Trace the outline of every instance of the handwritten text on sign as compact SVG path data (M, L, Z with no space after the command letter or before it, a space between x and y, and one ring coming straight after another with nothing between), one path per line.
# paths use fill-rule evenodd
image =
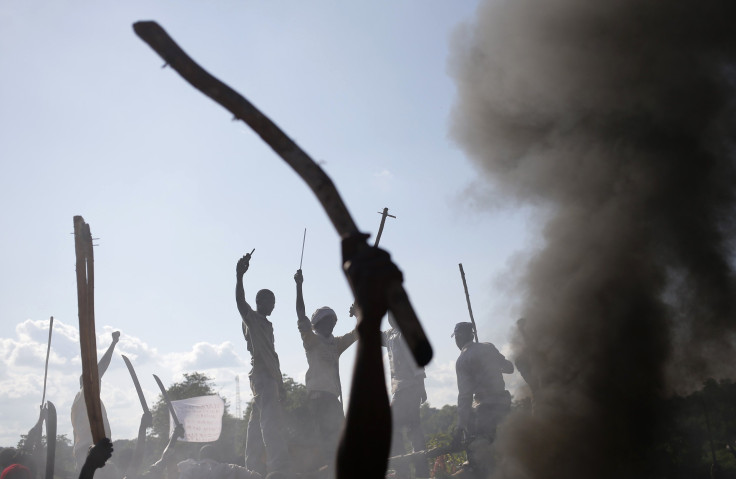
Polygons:
M203 396L180 400L175 400L171 402L178 418L185 430L185 436L182 440L188 442L210 442L215 441L219 438L222 427L222 418L224 411L224 401L217 395ZM169 435L173 434L174 426L173 419L170 418L170 430Z

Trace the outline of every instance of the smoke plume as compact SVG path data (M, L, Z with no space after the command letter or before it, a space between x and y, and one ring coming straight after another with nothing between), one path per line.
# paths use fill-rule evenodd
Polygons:
M548 212L543 246L530 260L522 292L525 327L515 340L516 355L527 359L534 374L535 416L511 417L498 433L497 448L504 459L495 474L499 477L531 478L648 477L648 445L665 418L656 406L660 397L697 388L706 377L734 377L736 327L734 285L736 96L736 1L578 0L485 1L473 23L462 27L454 39L451 68L458 90L451 134L503 198L537 206Z

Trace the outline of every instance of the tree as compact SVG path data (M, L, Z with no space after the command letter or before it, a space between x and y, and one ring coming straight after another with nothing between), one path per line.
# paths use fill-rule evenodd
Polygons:
M168 396L171 401L190 398L200 396L216 394L215 386L211 378L204 373L195 372L191 373L183 373L184 380L173 384L167 388L167 392ZM169 410L161 394L159 396L151 411L153 418L153 426L151 436L163 441L164 446L168 440L170 428L169 421Z
M55 479L71 479L75 477L75 466L72 442L65 434L56 435L56 443L54 467L54 475ZM35 469L34 465L26 461L31 461L30 457L23 458L24 454L23 452L27 436L22 434L16 448L16 455L11 462L18 462L25 463ZM41 456L45 465L47 442L47 436L43 435L41 439L42 452ZM43 470L35 472L43 476Z

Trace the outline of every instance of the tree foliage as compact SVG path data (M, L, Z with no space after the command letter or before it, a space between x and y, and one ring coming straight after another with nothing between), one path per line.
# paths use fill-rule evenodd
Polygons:
M427 445L427 449L431 449L449 445L452 441L457 423L457 405L444 405L441 409L434 408L426 401L420 408L420 418ZM432 477L441 478L450 477L466 459L466 454L462 452L451 454L447 454L438 457L430 461L430 469Z
M55 479L71 479L75 477L75 467L72 442L65 434L60 434L56 436L56 443L54 467L54 475ZM27 436L22 434L13 452L8 449L7 458L0 462L0 468L3 468L13 463L17 462L26 465L37 475L42 475L45 467L46 452L47 444L47 435L42 435L41 442L42 449L38 458L42 463L34 465L32 457L24 452Z

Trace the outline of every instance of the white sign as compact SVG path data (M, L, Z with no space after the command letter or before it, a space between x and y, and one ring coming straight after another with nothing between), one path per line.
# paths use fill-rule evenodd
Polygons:
M219 438L222 427L222 418L224 411L224 401L219 395L209 395L180 400L171 401L173 407L179 421L185 429L185 434L184 438L179 440L189 442L210 442L215 441ZM170 428L169 437L173 433L174 427L174 421L170 416Z

